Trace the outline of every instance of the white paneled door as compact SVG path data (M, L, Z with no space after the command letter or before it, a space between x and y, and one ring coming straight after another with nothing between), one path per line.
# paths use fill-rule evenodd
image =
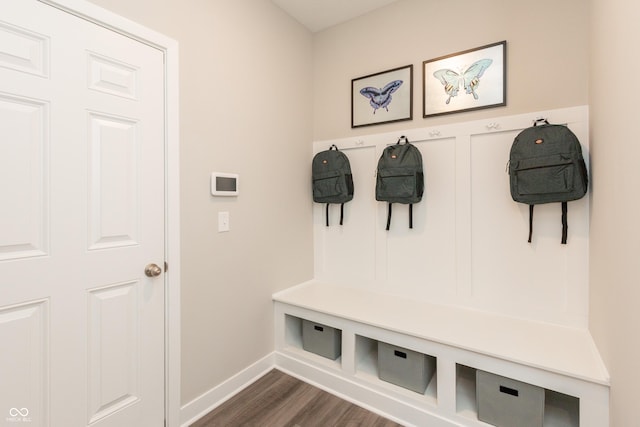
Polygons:
M164 417L164 303L164 79L163 52L35 0L0 0L0 426L104 427L163 426ZM147 272L144 268L151 263L161 267Z

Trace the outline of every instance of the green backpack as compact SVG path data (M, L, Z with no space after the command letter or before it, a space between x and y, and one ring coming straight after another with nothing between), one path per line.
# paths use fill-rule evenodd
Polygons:
M340 215L340 225L343 225L344 209L344 203L353 199L354 189L352 174L348 157L343 153L339 151L336 145L331 145L330 149L317 153L314 157L312 163L312 182L313 198L314 202L322 203L326 203L325 215L326 217L326 226L329 226L329 206L332 202L341 204Z
M580 143L575 135L567 126L549 124L545 118L535 121L534 126L525 129L516 136L511 148L508 168L510 177L510 192L514 201L529 204L529 238L527 242L531 242L533 223L533 209L535 204L562 202L562 244L566 244L568 227L567 222L567 202L581 198L586 194L588 187L588 175Z
M411 144L405 136L401 136L395 145L391 145L384 149L378 163L376 177L376 200L388 202L388 212L386 230L390 230L390 225L393 203L409 204L409 228L413 228L413 204L421 201L424 190L424 177L421 152ZM402 140L406 142L401 144Z

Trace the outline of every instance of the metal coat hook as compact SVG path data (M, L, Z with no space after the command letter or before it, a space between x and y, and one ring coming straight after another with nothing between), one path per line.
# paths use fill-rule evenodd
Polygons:
M546 117L538 116L534 121L533 119L533 124L535 127L538 123L549 124L549 122L547 118Z

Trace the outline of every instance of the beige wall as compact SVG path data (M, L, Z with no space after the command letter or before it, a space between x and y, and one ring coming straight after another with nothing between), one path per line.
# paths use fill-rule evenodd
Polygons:
M640 11L640 4L625 0L591 0L591 45L590 84L592 171L591 267L590 272L590 328L611 375L611 427L638 426L637 402L639 397L640 371L637 364L640 359L640 311L637 306L640 299L640 230L638 219L640 215L640 193L637 188L640 178L640 146L637 126L640 110L635 91L633 71L640 68L640 58L638 54ZM626 70L624 79L618 80L618 70Z
M534 3L519 1L489 0L481 2L471 0L449 1L402 0L357 19L324 31L314 37L314 139L319 140L383 132L534 111L587 104L588 28L588 9L582 0L541 0ZM422 61L503 40L507 40L507 107L423 119L422 107ZM350 91L351 79L409 64L414 64L414 92L413 121L351 129L350 114Z
M91 0L95 3L179 41L180 56L182 308L182 404L187 403L273 351L272 293L311 278L313 273L312 256L311 202L309 189L312 130L311 91L312 35L267 0ZM241 178L241 195L237 198L213 198L209 192L209 175L211 171L238 172ZM217 233L217 211L230 211L231 232Z

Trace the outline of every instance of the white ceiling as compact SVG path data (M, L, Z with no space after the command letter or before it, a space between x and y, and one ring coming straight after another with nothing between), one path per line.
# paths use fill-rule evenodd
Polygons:
M352 19L365 14L373 10L398 1L399 0L271 0L277 5L310 30L316 32L332 26Z

